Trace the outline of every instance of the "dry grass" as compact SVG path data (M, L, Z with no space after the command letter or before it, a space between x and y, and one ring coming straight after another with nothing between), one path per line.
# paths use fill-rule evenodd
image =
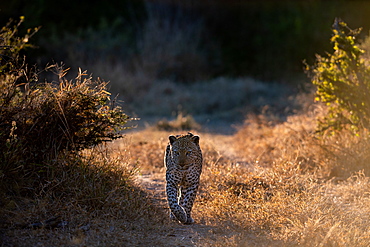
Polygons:
M199 246L210 246L207 241L211 241L213 246L221 246L225 244L232 246L247 246L255 244L265 246L300 246L368 246L370 229L368 220L370 193L367 158L369 145L366 139L360 139L347 133L341 133L334 137L321 137L314 134L316 124L315 119L316 113L312 109L306 113L289 117L286 122L276 121L260 116L250 117L234 136L212 135L201 132L201 144L205 159L200 192L194 209L195 219L202 225L214 227L212 238L200 241ZM167 141L167 136L172 132L158 131L151 129L130 134L131 144L127 146L130 153L138 163L142 173L164 173L163 164L163 151Z
M53 156L34 155L38 159L25 160L33 150L43 152L46 137L61 132L60 136L79 131L60 128L65 125L66 112L74 109L67 103L61 114L53 115L35 108L35 118L30 115L32 108L23 107L18 100L29 99L22 105L31 107L34 102L47 102L39 89L16 93L12 91L3 95L5 99L17 96L11 105L9 100L3 101L3 116L9 116L4 137L0 174L0 242L2 246L249 246L368 246L370 241L369 207L370 193L369 177L370 167L368 161L370 157L368 133L355 137L345 132L330 137L320 136L315 133L315 118L325 111L302 98L302 112L283 118L295 110L288 107L299 101L299 96L292 101L278 100L285 94L281 91L272 90L272 86L249 79L230 80L226 78L217 78L207 82L195 82L188 86L176 84L157 74L159 68L150 64L158 59L154 57L140 65L155 75L155 80L139 71L122 79L129 79L127 84L121 85L120 81L111 87L122 91L134 108L143 110L141 114L168 115L172 112L184 110L204 117L240 114L242 106L249 105L244 111L251 112L278 101L274 108L264 107L261 115L250 114L235 135L230 136L202 133L201 129L192 117L179 115L174 121L163 121L155 127L130 133L123 139L110 146L84 150L97 144L94 138L84 146L86 134L91 126L94 131L99 122L89 114L81 114L71 111L71 126L79 126L82 122L82 146L71 153L66 152L77 142L68 142ZM204 166L199 194L194 209L194 218L198 223L191 226L183 226L169 220L164 194L164 173L163 156L168 136L190 128L195 134L200 134L204 160ZM66 90L66 103L86 102L81 95L91 95L83 83L77 83L76 95ZM49 123L55 118L54 129L44 128L32 135L21 135L35 129L36 123ZM106 101L108 94L104 83L97 87L100 97L92 98L93 103ZM94 116L100 120L106 116L105 107L91 108L101 110ZM121 65L118 61L111 76L121 77ZM47 104L53 113L63 105L60 100L55 104ZM165 56L161 58L170 65L174 63L171 57ZM55 88L51 86L47 92L56 99ZM61 88L68 89L75 85L65 81ZM150 50L149 44L141 43L143 51ZM21 128L19 119L32 128ZM25 148L30 148L31 143L35 148L25 154ZM155 34L148 29L147 40ZM202 57L194 57L195 61L202 63ZM281 115L272 115L272 111L280 111ZM2 78L16 82L18 78ZM112 72L107 65L101 69ZM16 141L24 136L25 142ZM173 69L169 65L168 70L171 75ZM177 44L175 39L168 44ZM142 58L150 56L144 52ZM24 169L26 165L33 169Z
M321 138L314 135L315 120L307 114L291 116L286 122L277 124L263 121L259 118L249 119L233 138L232 146L238 157L229 157L218 154L206 158L201 191L198 201L197 216L205 223L232 229L240 234L234 245L249 246L248 234L252 232L261 234L267 240L257 243L270 245L335 246L369 246L369 220L365 217L370 209L369 204L368 165L365 158L369 155L369 144L367 140L354 137L346 132L330 138Z
M120 181L131 185L109 190L93 190L88 188L95 184L87 179L84 183L78 175L71 176L86 188L83 193L100 193L95 202L92 196L87 196L91 201L85 204L81 202L82 198L78 189L71 184L54 182L54 186L68 187L71 192L68 201L56 196L52 197L43 196L34 200L20 202L10 201L5 209L9 216L5 217L9 230L2 233L8 243L19 245L27 239L32 245L49 243L53 240L56 246L67 245L122 245L129 244L145 246L152 244L159 246L168 246L180 244L189 233L194 235L190 242L181 243L185 246L368 246L370 233L370 222L367 216L370 212L369 202L370 198L369 167L366 161L369 154L369 145L367 139L354 137L345 132L333 137L322 137L315 135L315 116L322 111L310 109L305 113L294 115L283 122L272 117L250 116L235 135L230 136L193 132L201 136L201 145L204 157L204 165L199 196L194 207L194 217L198 224L180 230L187 231L175 241L176 230L181 226L168 220L167 209L133 185L132 174L152 176L160 180L164 177L163 155L168 135L180 132L159 131L153 128L129 133L123 140L117 141L99 158L90 164L102 172L101 180L95 179L96 184L103 184L106 174L126 172L126 180ZM23 225L46 220L59 215L63 221L69 222L67 227L50 229L46 227L31 230ZM93 154L87 152L85 158L91 159L97 154L96 149ZM101 168L99 164L106 164L105 168Z
M106 148L96 148L85 151L78 159L66 158L62 159L59 167L54 164L53 174L48 175L49 180L39 192L31 197L16 197L10 195L2 200L3 204L0 210L0 238L3 246L103 246L122 243L122 239L126 239L125 243L136 245L141 240L137 236L142 231L150 231L154 226L145 224L148 220L159 227L165 218L162 211L155 205L145 192L134 183L133 179L136 171L128 166L126 153L122 152L114 157L110 156ZM117 236L113 241L112 236Z

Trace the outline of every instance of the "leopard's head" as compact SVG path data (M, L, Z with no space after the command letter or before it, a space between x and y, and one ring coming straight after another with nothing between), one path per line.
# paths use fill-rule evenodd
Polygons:
M181 135L173 136L174 135L169 136L170 145L171 149L170 150L172 159L179 165L183 167L185 167L193 163L199 155L200 151L199 141L200 137L192 134L193 133L189 133L185 135Z

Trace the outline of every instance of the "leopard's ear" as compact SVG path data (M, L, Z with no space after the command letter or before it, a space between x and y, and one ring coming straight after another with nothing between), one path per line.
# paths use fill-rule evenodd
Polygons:
M192 140L194 141L194 144L195 142L198 146L199 144L200 137L198 136L192 136Z
M173 144L177 139L175 136L171 135L169 137L170 144Z

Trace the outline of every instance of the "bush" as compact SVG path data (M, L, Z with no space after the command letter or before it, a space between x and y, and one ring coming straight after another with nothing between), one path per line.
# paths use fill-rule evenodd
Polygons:
M55 65L48 68L54 70L58 76L58 81L38 83L38 74L27 69L23 59L19 58L19 51L26 46L26 38L17 38L15 34L20 23L12 29L8 25L2 29L0 43L5 50L1 57L2 71L0 77L0 188L8 183L22 183L28 178L42 181L48 176L48 172L54 169L53 164L61 156L76 154L81 150L93 147L99 144L122 137L122 131L129 118L110 98L110 94L107 90L107 83L99 80L93 80L80 70L77 77L72 80L65 79L66 71L62 67Z
M127 115L123 113L121 109L110 102L110 96L106 89L107 82L93 81L90 77L84 78L85 74L81 73L74 80L68 81L61 77L59 83L46 83L32 85L28 83L22 86L16 84L14 80L1 80L0 85L1 89L0 108L0 147L2 151L0 158L1 169L3 173L14 171L18 169L25 170L44 170L49 166L48 162L58 157L61 152L74 152L122 137L121 131L129 119Z
M317 55L317 59L316 64L311 68L307 67L311 72L312 83L317 86L316 100L325 103L328 107L328 112L324 118L319 122L319 131L328 131L332 133L342 129L350 129L353 133L358 134L360 129L370 129L370 66L363 56L364 52L356 43L356 36L360 33L360 29L352 30L343 22L336 18L333 28L334 36L330 39L334 46L334 52L324 57Z

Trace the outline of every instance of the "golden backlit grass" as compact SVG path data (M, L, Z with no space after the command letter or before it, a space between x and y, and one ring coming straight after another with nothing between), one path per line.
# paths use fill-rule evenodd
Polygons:
M370 195L368 155L370 146L366 137L355 137L348 133L339 133L335 136L327 137L315 134L317 112L309 111L303 114L298 114L290 117L285 121L268 121L266 117L260 116L249 117L233 136L214 135L196 132L201 135L201 145L204 157L204 165L199 196L194 207L194 218L201 224L218 227L222 229L219 235L220 246L226 243L232 246L247 246L251 244L292 246L298 245L307 246L367 246L370 241L370 222L367 216L370 211ZM167 141L167 136L174 133L150 129L130 135L131 143L128 148L143 173L164 173L163 164L163 151Z
M370 189L369 166L370 146L366 137L356 137L344 132L331 137L326 137L315 134L315 117L322 111L311 110L291 116L283 121L273 117L259 116L249 116L234 135L211 134L193 130L193 134L199 134L204 158L204 164L200 190L193 211L197 225L191 226L194 232L198 230L199 237L190 241L198 246L367 246L370 241ZM128 244L143 245L154 243L158 246L170 246L181 242L174 242L171 233L179 224L168 220L168 210L135 185L134 176L152 175L157 179L164 179L163 155L167 142L168 135L184 131L160 131L153 128L144 130L130 132L123 140L115 141L106 151L86 151L83 156L88 165L85 171L81 170L83 166L66 166L65 176L55 176L43 194L32 200L15 201L10 199L4 209L8 216L3 218L10 229L6 234L8 243L18 244L40 235L44 240L32 240L34 244L55 242L55 246L70 245L86 245L93 246L113 244L120 245ZM69 224L64 228L49 229L45 228L31 229L24 227L29 223L46 220L58 215ZM163 186L156 189L163 190Z
M204 171L200 196L198 200L198 217L207 224L220 225L231 228L240 233L239 240L235 241L235 245L247 245L248 241L243 236L252 231L261 233L268 239L284 245L323 246L346 246L351 245L368 246L370 229L368 220L370 193L367 175L369 171L368 161L369 145L367 138L354 137L347 133L341 133L331 138L315 135L315 120L308 113L289 117L285 123L275 123L248 119L245 124L233 137L232 147L239 159L224 157L215 158L207 157Z

